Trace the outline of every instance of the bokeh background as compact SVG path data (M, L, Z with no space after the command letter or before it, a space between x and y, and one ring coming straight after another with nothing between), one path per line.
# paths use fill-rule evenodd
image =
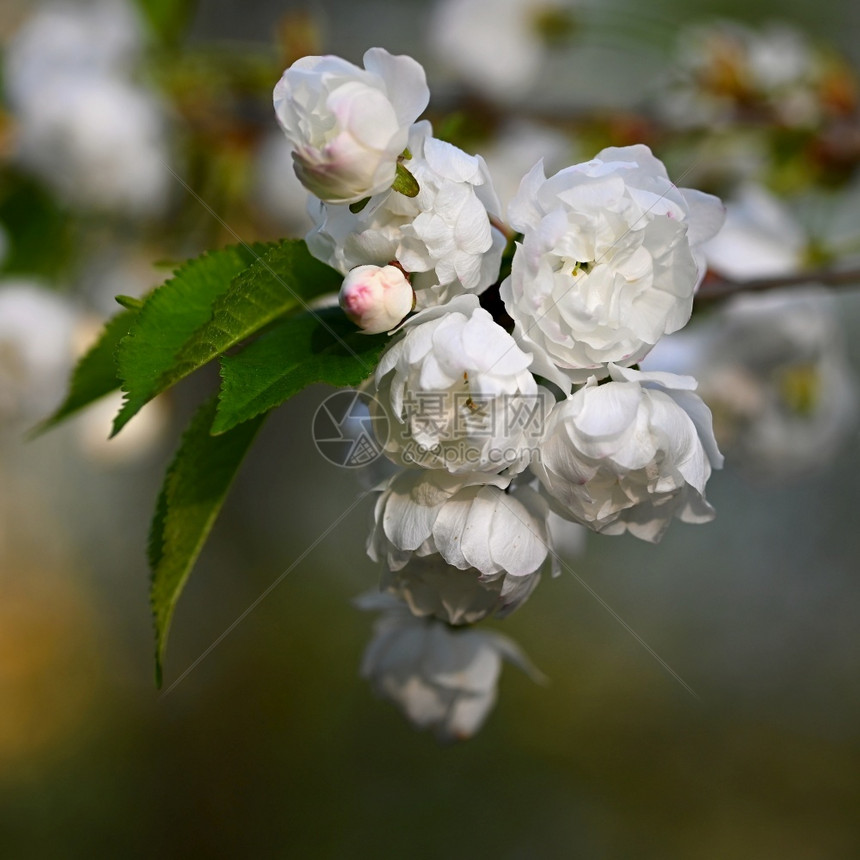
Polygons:
M852 423L818 452L813 433L803 467L762 475L730 461L708 484L717 519L707 527L674 526L658 547L625 538L592 537L569 565L697 694L694 698L574 576L547 577L525 608L496 627L516 640L550 680L543 687L507 666L495 712L475 739L448 748L413 730L391 706L375 699L357 671L373 619L350 605L353 597L376 586L379 572L363 553L371 502L360 503L319 545L302 555L358 496L355 474L325 462L314 449L309 427L326 388L309 389L272 416L247 461L178 607L162 693L154 689L145 546L150 512L179 431L215 379L188 380L141 416L139 437L105 446L111 411L86 414L31 442L22 438L59 392L10 358L0 381L10 391L0 439L0 856L14 858L94 857L761 858L853 858L860 854L860 434ZM727 17L756 26L779 18L858 65L860 8L853 2L598 2L571 7L573 30L542 61L529 92L508 102L463 80L432 46L434 3L203 1L194 4L147 3L139 56L124 74L159 108L156 169L137 178L149 192L104 203L50 172L63 158L21 154L23 111L7 91L0 121L0 219L6 248L0 285L37 282L68 309L58 335L79 348L117 293L140 294L164 278L168 263L230 241L270 238L304 230L267 98L283 65L303 53L333 52L355 61L373 44L412 54L426 65L437 117L454 110L466 141L512 117L534 116L567 133L567 117L600 112L570 150L626 142L635 132L660 139L636 110L659 96L683 25ZM853 164L839 164L825 176L788 158L769 185L786 194L851 186ZM849 367L860 368L860 289L848 286L835 297ZM696 162L707 184L714 136L698 134L668 149L673 171ZM41 3L5 0L0 22L5 54ZM21 395L22 382L50 400Z

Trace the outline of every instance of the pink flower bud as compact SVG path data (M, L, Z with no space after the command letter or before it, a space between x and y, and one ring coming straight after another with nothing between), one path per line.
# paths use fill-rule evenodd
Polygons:
M412 309L414 296L411 285L401 269L390 265L379 267L372 264L353 268L347 275L340 290L339 301L347 316L368 334L385 332L395 327Z

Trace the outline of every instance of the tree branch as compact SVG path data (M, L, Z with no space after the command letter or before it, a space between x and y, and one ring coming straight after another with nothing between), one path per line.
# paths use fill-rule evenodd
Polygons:
M820 269L809 269L798 273L775 277L752 279L742 281L718 278L705 280L695 298L695 305L701 305L727 299L733 295L746 292L757 292L788 287L821 285L831 287L860 287L860 268L854 267L845 269L824 268Z

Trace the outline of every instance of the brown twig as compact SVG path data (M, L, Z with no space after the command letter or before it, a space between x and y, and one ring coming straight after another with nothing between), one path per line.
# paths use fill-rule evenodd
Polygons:
M860 268L838 269L824 268L822 269L809 269L795 274L766 278L751 279L742 281L722 278L706 279L696 296L695 303L699 305L726 299L736 294L747 292L758 292L786 287L811 286L818 285L832 287L841 287L860 286Z

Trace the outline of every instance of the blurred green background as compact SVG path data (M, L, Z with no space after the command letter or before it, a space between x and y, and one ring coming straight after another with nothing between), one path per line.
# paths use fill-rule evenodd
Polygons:
M590 537L586 556L571 560L572 567L699 695L697 701L570 575L545 580L524 609L496 627L515 638L551 682L540 687L509 666L503 674L498 705L482 732L466 743L447 748L414 731L389 704L375 700L357 670L373 619L350 606L352 597L376 586L378 572L363 552L371 504L366 500L300 562L221 642L220 636L303 554L359 493L353 474L322 461L309 438L312 414L328 390L314 387L274 414L250 456L178 607L168 656L165 694L154 690L145 550L149 513L174 442L168 437L136 461L114 468L80 455L77 422L27 444L6 438L2 450L0 577L0 856L12 858L132 857L701 858L852 858L860 856L860 438L855 431L839 456L815 473L787 483L755 483L729 466L708 484L717 519L705 528L676 525L656 548L630 538ZM654 74L680 23L714 14L756 22L780 16L858 58L860 7L851 2L611 3L598 6L598 41L555 59L553 70L586 95L622 104L634 83ZM355 60L372 44L412 53L434 73L422 39L429 5L417 2L287 3L201 0L190 24L189 43L270 44L276 23L288 12L305 8L315 17L324 49ZM860 291L847 289L839 297L854 367L860 369ZM203 385L192 381L172 393L171 427L178 433ZM174 683L217 640L220 644L174 687Z

